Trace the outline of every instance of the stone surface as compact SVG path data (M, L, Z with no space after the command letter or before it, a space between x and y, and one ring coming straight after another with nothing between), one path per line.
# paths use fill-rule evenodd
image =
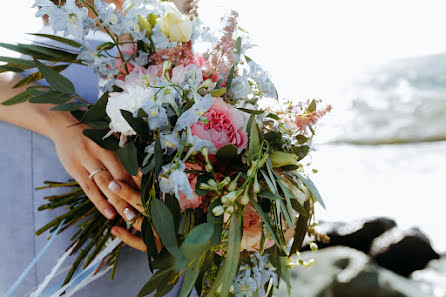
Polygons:
M414 272L411 276L412 279L416 280L425 284L425 286L430 288L432 292L432 296L446 296L446 257L442 257L441 259L436 260L432 260L425 269Z
M369 218L352 222L329 222L321 223L318 230L328 235L331 239L329 244L318 243L319 247L323 248L331 246L347 246L356 249L365 253L368 253L371 245L374 239L389 230L396 226L396 224L394 220L385 217Z
M310 251L302 253L302 257L306 260L313 258L316 260L315 264L307 268L300 266L290 271L291 282L293 287L290 296L297 297L425 297L432 296L427 288L423 287L421 283L417 281L404 278L388 270L380 267L373 263L368 256L356 250L346 247L332 247L314 252ZM286 286L282 283L279 289L275 291L274 297L288 296ZM437 297L446 297L441 295L436 296Z
M414 228L404 231L397 228L393 228L375 239L372 244L370 251L370 255L379 265L395 272L403 276L407 277L413 272L425 268L429 261L440 258L439 254L434 251L427 236L422 231L417 228Z

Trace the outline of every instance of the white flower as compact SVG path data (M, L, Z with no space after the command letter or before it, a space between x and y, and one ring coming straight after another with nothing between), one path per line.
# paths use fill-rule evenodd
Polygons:
M96 21L100 20L102 22L102 26L106 26L115 25L118 23L118 17L122 16L120 12L118 13L116 10L116 5L112 3L110 4L107 3L102 0L95 0L94 3L98 16L96 19Z
M248 75L251 79L255 81L260 93L266 95L266 96L275 98L277 94L276 95L276 90L274 86L269 77L268 73L263 70L259 65L252 61L251 60L248 64L250 68L250 71Z
M191 108L187 110L178 118L177 123L175 129L179 131L183 130L191 125L196 124L200 117L204 115L208 111L211 106L213 102L213 97L208 94L204 96L206 97L202 97L200 101L195 103Z
M168 133L161 133L159 137L160 137L160 143L164 153L170 155L174 152L181 148L181 144L176 131ZM151 144L145 148L145 152L150 154L154 154L154 143Z
M212 154L216 154L217 153L217 149L214 144L210 141L205 139L202 139L195 135L192 135L190 129L187 129L187 132L184 132L182 136L183 136L183 142L184 140L188 146L189 144L190 148L189 149L195 152L200 152L202 148L206 147L208 148L208 152Z
M52 29L57 32L62 31L66 37L66 35L71 35L79 40L83 40L90 28L91 22L88 16L88 8L84 7L78 7L75 2L75 0L67 0L65 4L59 7L47 0L36 0L34 6L40 7L39 11L36 14L36 16L42 16L46 14L49 16L49 24Z
M163 129L165 127L169 124L167 115L166 111L160 104L156 104L152 101L150 101L141 107L146 113L147 113L149 126L152 131L157 129L159 128ZM137 113L137 111L134 112Z
M176 8L174 4L170 3L166 3L166 12L164 16L157 19L157 23L160 27L163 33L172 41L182 42L186 42L190 41L192 33L193 26L191 21Z
M177 43L175 42L170 42L166 35L163 33L158 23L152 29L152 33L151 38L156 49L162 49L171 48L177 45Z
M242 272L243 276L238 275L235 280L234 283L234 292L236 297L250 297L254 295L254 294L257 290L257 284L255 280L256 279L251 278L251 270L248 269Z
M229 92L229 95L233 96L234 99L246 99L251 93L252 95L252 90L248 80L248 75L246 69L244 69L243 74L242 76L235 76L232 81L231 88Z
M117 74L118 70L116 66L116 59L107 56L99 55L90 48L88 42L85 42L85 46L81 48L81 52L77 58L87 63L90 68L97 74L99 75L100 79L105 79L109 77Z
M172 164L168 164L163 166L159 178L160 186L160 190L165 193L175 194L176 198L180 200L180 196L179 192L183 192L181 193L188 197L186 198L192 199L194 195L193 196L193 191L190 185L188 177L184 171L186 168L184 163L180 162L176 168L171 168Z

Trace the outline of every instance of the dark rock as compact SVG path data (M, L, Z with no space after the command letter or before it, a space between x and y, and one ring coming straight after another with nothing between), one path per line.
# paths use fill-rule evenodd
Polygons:
M375 261L380 265L403 276L407 277L413 272L425 268L429 261L440 258L439 254L434 251L427 236L417 228L413 228L406 231L403 231L396 228L393 228L380 236L374 240L370 249L370 254Z
M434 295L426 295L426 290L424 290L419 282L402 277L386 269L380 267L375 264L368 255L351 248L345 247L331 247L318 251L310 251L304 252L300 255L304 260L315 259L315 263L307 268L300 266L290 270L290 278L292 287L290 296L297 297L429 297ZM278 297L288 296L286 286L282 283L279 288L273 295ZM438 295L442 297L446 296Z
M330 222L321 223L319 231L326 234L330 237L330 243L326 244L322 243L318 243L319 248L324 248L332 246L345 246L353 248L363 252L367 254L374 239L389 230L396 226L396 224L394 220L384 217L361 220L353 222L336 222L328 223Z

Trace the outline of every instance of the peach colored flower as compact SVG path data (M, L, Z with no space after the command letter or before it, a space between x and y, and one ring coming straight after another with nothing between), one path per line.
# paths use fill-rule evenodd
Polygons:
M237 148L239 153L246 148L248 140L247 134L243 128L243 117L241 113L229 104L224 102L221 98L213 98L213 102L210 108L202 117L207 118L208 122L205 123L200 120L195 124L191 126L192 135L195 135L202 139L205 139L211 141L217 149L229 144L234 144Z

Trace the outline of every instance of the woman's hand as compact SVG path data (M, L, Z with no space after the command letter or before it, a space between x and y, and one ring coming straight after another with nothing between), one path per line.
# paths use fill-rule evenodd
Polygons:
M110 183L109 187L115 195L117 195L122 199L126 201L136 209L142 213L144 213L144 209L141 205L141 196L140 192L130 185L122 180L115 180ZM116 226L111 229L112 234L121 239L123 242L132 247L142 251L146 251L146 246L141 237L135 235L124 228L119 226ZM141 231L142 219L144 218L140 217L134 222L133 226L136 230ZM160 251L162 247L161 243L153 227L152 229L155 236L155 240L157 247L158 251ZM140 182L137 181L138 186Z
M117 156L115 152L103 149L94 142L83 135L84 125L78 125L67 128L63 125L61 129L55 128L49 137L54 141L58 155L67 172L78 182L89 198L103 215L109 219L114 219L116 212L129 222L133 220L136 214L132 206L109 189L109 184L116 179L122 180L134 186L134 181L124 168ZM98 172L90 180L89 175L99 169L105 169Z

